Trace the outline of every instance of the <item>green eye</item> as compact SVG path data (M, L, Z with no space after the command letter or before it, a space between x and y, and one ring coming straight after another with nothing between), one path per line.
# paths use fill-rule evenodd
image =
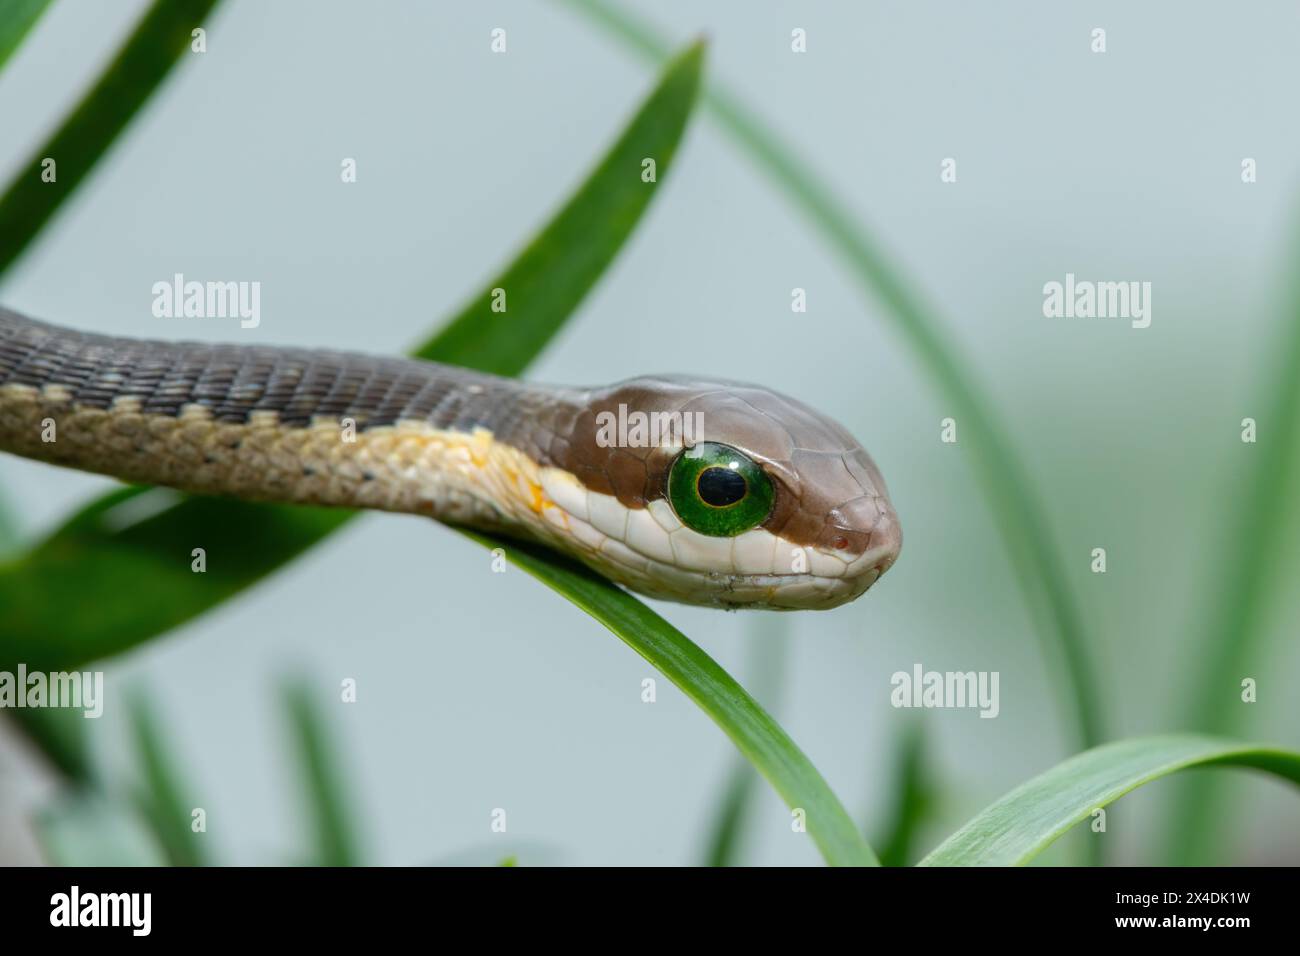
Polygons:
M775 495L771 482L758 465L745 455L726 445L705 442L684 451L671 466L668 478L668 497L674 511L685 525L702 534L717 537L735 536L761 523L770 514Z

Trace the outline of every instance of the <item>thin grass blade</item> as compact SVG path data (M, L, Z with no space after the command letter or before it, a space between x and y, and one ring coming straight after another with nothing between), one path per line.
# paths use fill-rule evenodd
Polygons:
M166 856L168 864L174 866L202 866L208 864L208 856L202 843L206 838L205 832L195 832L193 828L193 808L184 798L189 789L182 783L176 770L177 761L164 742L164 732L153 701L141 688L129 695L129 712L136 749L142 772L142 780L137 789L137 804Z
M178 59L190 48L192 30L201 27L218 0L155 0L107 68L51 138L32 154L0 198L0 277L6 272L41 229L72 194L164 80ZM44 159L54 158L56 177L51 183L42 178Z
M659 179L672 164L699 93L706 46L698 40L665 61L658 86L586 181L507 269L490 281L434 338L415 349L416 356L506 376L517 376L527 368L595 285L631 235L656 192L658 183L643 183L640 178L641 162L647 157L655 158ZM509 312L492 311L492 289L507 290Z
M6 708L3 713L41 754L50 766L70 782L88 785L95 783L96 774L85 732L85 719L81 710L49 707L25 708Z
M1274 600L1290 586L1288 550L1295 547L1284 517L1300 481L1300 286L1293 284L1287 309L1278 328L1278 342L1265 359L1271 370L1256 406L1257 442L1240 446L1251 457L1243 478L1233 477L1233 508L1222 537L1227 549L1216 549L1208 571L1214 603L1206 615L1207 628L1188 656L1194 668L1179 716L1181 725L1214 734L1240 734L1252 709L1241 700L1241 680L1258 672ZM1216 843L1225 833L1219 824L1222 785L1217 778L1188 781L1168 817L1167 858L1177 865L1204 865L1216 861Z
M803 810L807 830L829 865L878 866L876 857L841 804L817 770L774 719L712 658L641 601L594 573L547 550L532 545L466 532L467 536L488 548L502 548L510 561L595 618L674 683L715 722L793 810Z
M18 550L20 545L20 534L17 521L10 506L4 497L0 495L0 560L3 560L5 556Z
M744 848L744 829L758 782L758 775L753 765L738 757L728 773L717 808L705 841L704 866L723 867L738 865ZM756 699L767 701L769 707L773 707L781 687L787 656L787 619L783 616L770 615L756 619L748 640L754 675L749 682Z
M878 843L881 862L884 866L906 866L912 861L921 829L931 818L938 803L939 791L932 779L928 764L926 728L922 720L914 719L906 722L896 744L894 801L888 821L883 830L884 836Z
M76 867L125 867L166 865L166 858L149 830L129 806L95 793L77 791L61 795L38 812L34 821L34 832L47 862L53 866Z
M325 722L311 685L301 679L285 683L284 695L291 723L303 784L304 802L311 825L311 863L322 866L356 866L362 864L362 855L354 824L357 817L352 811Z
M1108 744L1075 756L1017 788L985 809L921 861L922 866L1012 866L1025 864L1065 832L1121 796L1145 784L1178 771L1194 767L1237 766L1261 770L1300 784L1300 754L1267 746L1192 735L1134 738ZM1105 839L1104 834L1093 834L1094 839Z

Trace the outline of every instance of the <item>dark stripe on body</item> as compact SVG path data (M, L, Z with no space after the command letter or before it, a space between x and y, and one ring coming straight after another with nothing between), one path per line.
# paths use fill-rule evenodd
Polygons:
M543 464L554 464L554 452L561 451L577 413L581 392L536 386L428 361L296 348L135 340L74 331L44 324L0 308L0 385L63 386L75 406L107 410L117 398L137 398L144 414L177 417L186 405L202 405L220 423L243 424L256 412L275 412L284 428L302 428L319 418L354 419L359 430L391 425L400 420L420 420L435 428L464 432L482 428Z

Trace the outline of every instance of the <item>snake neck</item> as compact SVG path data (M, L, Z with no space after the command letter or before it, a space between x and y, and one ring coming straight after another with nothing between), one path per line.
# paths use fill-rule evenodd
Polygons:
M156 342L88 334L55 327L0 309L0 450L123 480L258 500L416 513L481 527L536 526L546 511L542 480L548 469L553 443L583 405L581 392L537 386L429 362L304 349Z

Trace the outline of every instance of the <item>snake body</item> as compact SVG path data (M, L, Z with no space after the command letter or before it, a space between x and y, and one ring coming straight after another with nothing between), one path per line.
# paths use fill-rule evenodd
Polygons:
M842 427L793 399L753 385L667 376L637 378L603 388L568 388L521 382L427 361L308 349L137 340L68 330L0 309L0 451L140 483L247 499L404 512L535 539L577 559L620 584L651 596L695 604L785 609L834 607L860 595L895 561L901 542L898 521L879 472L859 443ZM648 442L619 432L611 443L608 422L637 414L699 422L701 434L668 433ZM717 522L746 507L756 516L753 525L733 532ZM673 476L690 470L695 486L679 492ZM716 468L692 461L706 450L719 457Z

